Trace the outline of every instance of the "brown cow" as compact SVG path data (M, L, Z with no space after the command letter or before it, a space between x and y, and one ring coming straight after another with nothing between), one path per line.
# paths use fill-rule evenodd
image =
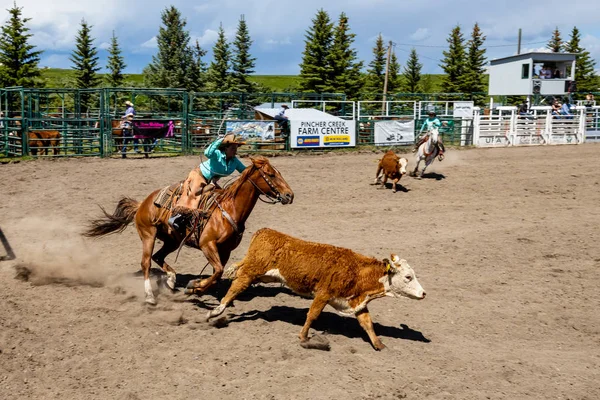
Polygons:
M29 144L30 150L32 155L37 156L39 151L39 155L48 155L48 148L53 147L54 155L58 155L60 151L59 144L62 137L59 131L53 130L41 130L39 131L31 130L28 132Z
M397 189L396 186L398 182L406 172L406 167L408 163L408 159L398 157L392 150L388 150L384 155L378 164L374 185L381 184L384 188L388 178L392 180L392 189L395 194ZM381 178L383 175L383 182L381 182Z
M208 313L207 319L220 315L235 298L255 281L268 282L279 282L287 286L299 295L314 298L308 313L306 321L299 335L301 342L307 342L310 325L320 314L327 304L344 314L356 316L361 326L367 333L375 349L379 350L386 348L374 332L372 321L367 308L367 303L376 298L387 296L394 297L404 296L415 299L424 299L425 292L419 283L413 270L406 261L393 254L390 261L386 259L380 260L358 254L348 249L301 240L268 228L259 229L253 236L247 254L241 262L230 267L226 274L235 277L232 285L218 307Z

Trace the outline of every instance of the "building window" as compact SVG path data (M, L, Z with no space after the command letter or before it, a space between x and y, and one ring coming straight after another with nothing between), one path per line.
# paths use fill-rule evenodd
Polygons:
M530 64L526 63L528 64L522 64L522 79L529 79L529 76Z

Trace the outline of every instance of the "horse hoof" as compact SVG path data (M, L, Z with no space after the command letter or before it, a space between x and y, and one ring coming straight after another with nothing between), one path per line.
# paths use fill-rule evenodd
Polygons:
M172 290L175 290L176 280L176 276L173 274L168 277L166 281L166 285Z
M184 290L184 294L189 295L191 295L195 293L195 288L185 288Z
M154 297L146 297L145 302L150 305L155 306L157 303Z

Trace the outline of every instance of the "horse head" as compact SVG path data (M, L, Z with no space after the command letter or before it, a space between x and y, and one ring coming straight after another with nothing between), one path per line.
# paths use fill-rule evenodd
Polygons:
M288 184L277 169L271 165L268 159L263 156L257 156L255 157L250 157L254 170L251 176L249 177L255 187L263 194L270 198L283 204L292 204L294 197L294 193Z
M429 131L428 133L430 137L430 140L432 144L436 144L438 143L439 133L439 128L436 126L432 126Z

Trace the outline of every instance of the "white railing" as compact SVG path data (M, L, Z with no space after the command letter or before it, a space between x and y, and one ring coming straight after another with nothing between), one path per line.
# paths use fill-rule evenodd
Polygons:
M573 115L552 115L551 107L532 107L532 114L518 115L516 107L498 107L498 114L480 115L477 108L474 113L474 137L473 142L475 146L485 147L523 146L536 145L559 144L579 144L586 140L586 120L585 107L579 106L572 108Z
M345 119L356 120L356 102L352 101L330 100L292 100L292 108L311 108L319 110L325 113L332 114L331 111L327 111L327 106L335 105L339 105L338 110L341 114L341 109L347 105L351 105L352 109L351 115L347 115L345 112L343 115L335 115L340 118Z

